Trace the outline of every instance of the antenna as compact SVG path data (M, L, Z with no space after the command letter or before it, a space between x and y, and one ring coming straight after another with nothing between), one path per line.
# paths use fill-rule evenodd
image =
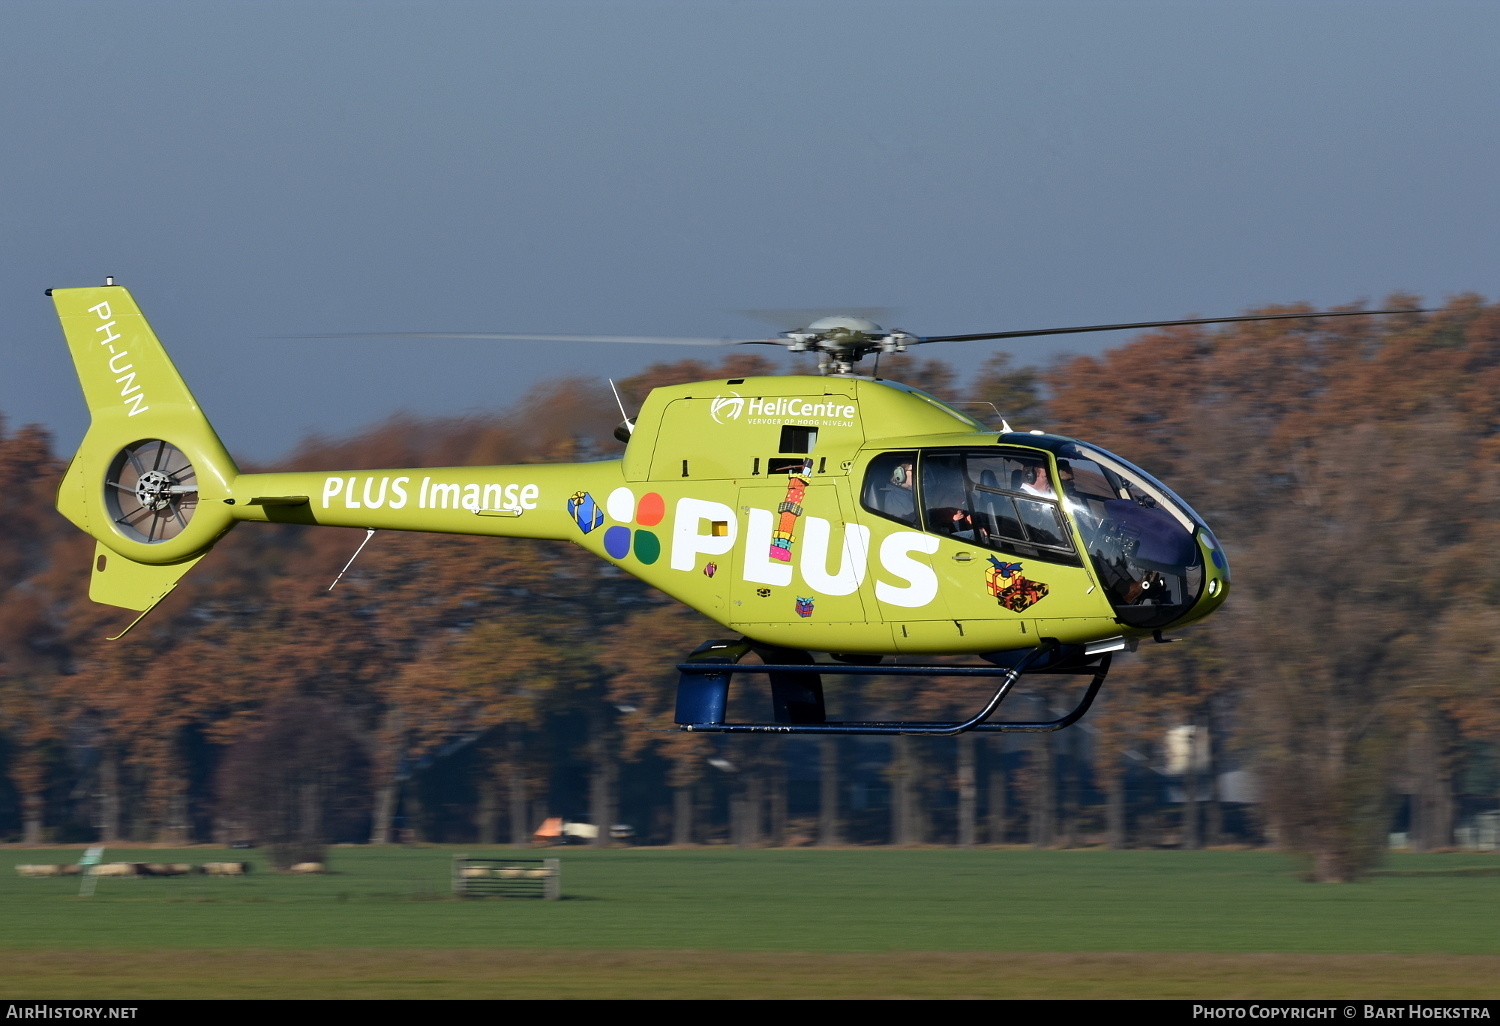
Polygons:
M618 440L628 443L629 438L633 436L634 424L634 419L629 416L624 406L623 401L611 377L608 381L622 416L622 423L615 431L615 436Z
M630 422L631 420L623 404L623 401L612 378L608 380L620 411L624 420Z
M974 405L985 406L990 409L995 419L999 420L1003 426L1003 430L1008 433L1012 430L1006 419L1000 412L995 404L989 401L984 401L973 400L969 401L950 401L946 404L951 406Z
M328 591L331 592L336 585L348 571L364 548L376 532L376 529L368 528L364 539L356 550L354 554L329 587Z

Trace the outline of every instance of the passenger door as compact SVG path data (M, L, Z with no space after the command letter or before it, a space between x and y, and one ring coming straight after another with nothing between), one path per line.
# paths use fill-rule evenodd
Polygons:
M788 474L783 483L741 487L738 500L746 531L733 584L734 620L747 623L790 622L815 619L820 622L864 623L866 612L861 592L866 589L869 569L868 528L848 522L837 484Z

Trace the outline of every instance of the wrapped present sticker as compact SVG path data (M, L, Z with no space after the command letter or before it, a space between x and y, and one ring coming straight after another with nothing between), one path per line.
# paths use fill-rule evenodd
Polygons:
M786 496L777 508L778 519L775 525L769 550L769 558L784 563L790 563L792 559L791 551L795 536L796 524L803 511L802 504L808 483L806 479L792 476L789 481Z
M1029 580L1022 575L1022 563L1006 563L993 556L988 558L991 565L986 571L986 585L989 593L995 597L999 605L1017 613L1022 612L1046 597L1050 589L1045 583Z
M587 534L601 526L604 520L604 512L587 491L580 491L573 494L567 501L568 511L583 534Z
M795 610L800 617L807 618L811 617L814 611L814 599L810 597L797 597L795 600Z

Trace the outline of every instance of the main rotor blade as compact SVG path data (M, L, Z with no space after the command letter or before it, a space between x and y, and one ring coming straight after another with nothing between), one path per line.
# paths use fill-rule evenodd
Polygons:
M1399 309L1395 310L1318 312L1252 315L1099 325L929 337L921 337L915 344L955 341L973 341L1105 331L1131 330L1158 327L1228 323L1285 319L1295 319L1431 312L1425 309Z
M657 344L666 345L720 346L755 344L788 344L786 339L742 339L646 336L503 333L413 332L371 332L367 333L340 333L293 336L299 338L394 338L409 338L557 342Z

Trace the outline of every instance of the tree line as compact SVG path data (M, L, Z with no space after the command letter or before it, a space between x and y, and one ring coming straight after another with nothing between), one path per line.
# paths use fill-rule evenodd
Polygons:
M236 530L126 639L108 644L125 615L86 598L91 544L51 508L64 463L38 425L0 432L0 837L16 841L259 841L283 862L308 860L330 841L527 843L543 818L561 816L602 826L598 843L623 843L608 828L629 823L632 843L1165 845L1274 844L1304 853L1314 879L1351 880L1375 865L1395 830L1423 850L1452 846L1458 825L1500 803L1500 308L1460 295L1434 313L1156 329L1105 353L1027 369L997 355L966 379L938 360L886 357L880 372L1012 423L1085 438L1145 467L1184 495L1214 528L1234 567L1228 604L1205 624L1120 661L1085 724L1054 735L955 739L715 738L670 731L677 659L725 630L571 545L383 532L333 590L327 587L361 541L359 532L261 524ZM612 459L615 403L604 382L582 378L551 383L495 415L439 420L397 416L345 440L309 439L282 469L357 469ZM964 678L843 679L829 684L831 712L842 718L939 718L972 710L981 696ZM776 371L763 357L735 355L718 363L663 363L620 385L629 404L657 385ZM765 695L737 684L732 715L766 718ZM1070 697L1039 684L1013 700L1039 712Z

